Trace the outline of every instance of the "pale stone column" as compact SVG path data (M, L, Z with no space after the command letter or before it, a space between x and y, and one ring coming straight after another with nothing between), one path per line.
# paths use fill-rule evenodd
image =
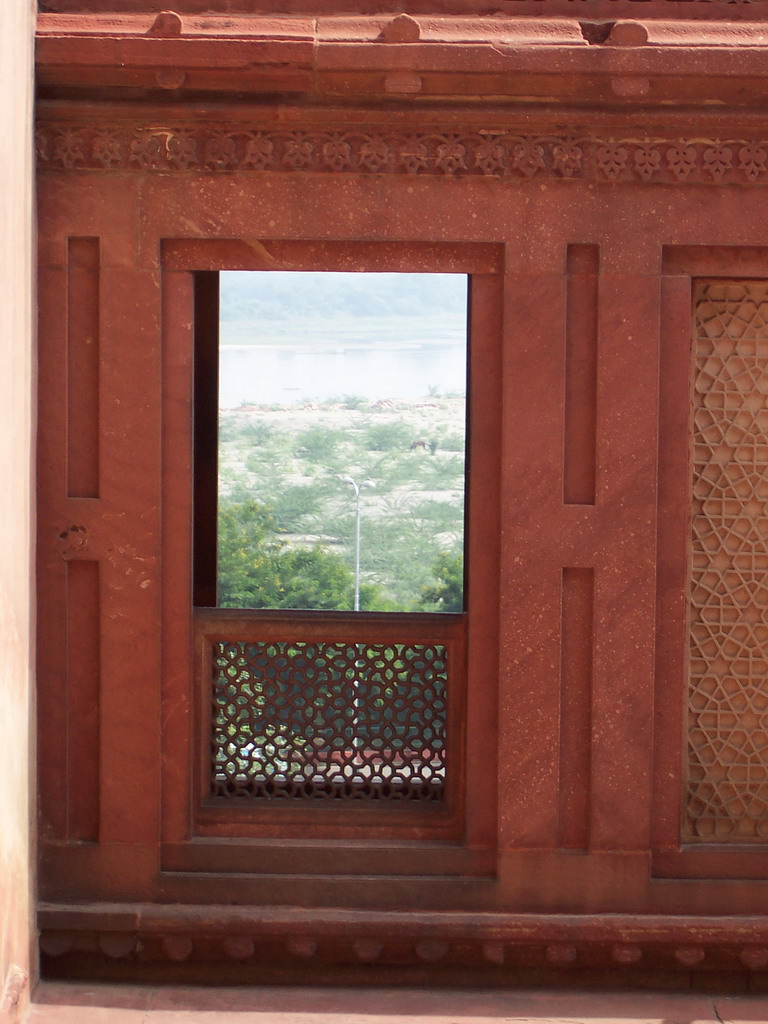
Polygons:
M34 976L33 929L32 754L32 597L32 525L33 239L33 184L32 129L34 0L1 0L0 11L0 259L0 547L0 1024L23 1020L29 996L30 976Z

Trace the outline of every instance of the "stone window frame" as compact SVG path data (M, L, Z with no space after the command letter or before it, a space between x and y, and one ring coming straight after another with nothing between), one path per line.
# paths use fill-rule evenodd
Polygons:
M498 618L488 621L498 595L500 408L500 380L503 261L501 246L490 243L331 242L289 240L269 244L270 265L285 269L353 269L467 273L470 283L470 400L466 510L467 610L460 614L271 612L258 610L194 608L188 596L186 614L191 622L194 725L191 743L177 754L193 765L188 787L172 783L168 793L176 822L187 821L187 828L164 845L163 867L173 870L231 869L252 858L252 843L271 843L273 852L295 850L296 842L310 837L341 844L362 836L371 854L393 840L404 840L401 871L409 861L408 841L435 844L440 849L435 869L449 874L466 872L468 863L484 873L490 852L465 849L470 834L493 828L496 781L496 735L484 735L472 721L485 723L493 714L496 669L489 683L488 667L498 664ZM350 637L363 619L376 631L371 640L411 636L426 623L453 619L454 663L462 667L448 711L449 748L445 802L434 807L364 806L339 807L337 801L305 801L316 806L296 806L297 801L229 801L229 807L210 798L210 640L224 621L245 636L256 622L275 636L284 636L287 622L311 635L339 624ZM195 305L194 278L224 270L264 269L265 258L239 241L210 240L166 240L163 244L164 324L171 325L170 311L181 300L188 314ZM190 332L187 325L174 335L173 327L166 331L166 357L179 367L179 345L187 347L183 373L171 387L185 390L188 414L192 373L189 360ZM488 793L471 800L465 782L467 762L486 748ZM184 505L193 503L190 482L191 452L174 452L166 469L166 489L181 471L186 476ZM169 579L172 602L180 612L179 594L191 594L188 563L185 579ZM325 862L314 853L313 870L335 871L335 857ZM204 301L198 316L211 316L211 306ZM178 548L169 563L180 565ZM269 870L270 857L259 868Z

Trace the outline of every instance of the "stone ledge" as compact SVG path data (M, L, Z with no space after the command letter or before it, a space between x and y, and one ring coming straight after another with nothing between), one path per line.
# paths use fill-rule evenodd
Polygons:
M768 920L764 918L627 915L587 915L372 911L335 909L313 910L285 907L249 907L122 904L46 905L40 908L41 950L47 963L85 956L90 961L122 961L133 964L233 962L244 965L306 962L315 964L380 966L384 970L415 965L575 970L648 969L670 971L730 971L765 972L768 967Z

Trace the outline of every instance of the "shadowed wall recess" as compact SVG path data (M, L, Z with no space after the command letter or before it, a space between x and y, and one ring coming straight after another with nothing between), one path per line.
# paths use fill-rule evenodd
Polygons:
M72 560L67 563L67 773L68 780L67 837L69 841L98 842L100 758L100 632L99 563L91 560Z
M67 425L68 437L67 489L69 497L86 497L95 498L99 496L99 414L100 240L93 237L69 237L68 244L67 316L67 363L68 385Z
M589 847L589 805L591 777L592 686L594 570L589 568L565 567L562 574L562 606L560 720L560 770L558 843L561 848L585 850Z
M591 505L595 503L596 457L597 322L599 247L591 244L574 244L567 247L566 344L565 377L564 473L564 503Z

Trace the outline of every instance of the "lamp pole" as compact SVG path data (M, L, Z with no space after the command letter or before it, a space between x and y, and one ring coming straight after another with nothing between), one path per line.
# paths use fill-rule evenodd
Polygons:
M355 528L355 574L354 611L358 612L360 608L360 526L361 520L360 497L361 490L365 487L374 487L374 481L366 480L359 483L350 476L341 477L342 482L350 484L354 488L356 521ZM356 677L353 684L355 689L354 708L353 738L352 742L356 761L358 752L364 746L364 741L360 733L360 724L362 704L360 693L360 680ZM359 657L354 665L356 669L361 669L364 663ZM361 645L356 645L359 653Z
M361 545L360 538L361 513L360 502L360 494L362 489L366 487L375 487L374 482L370 480L365 480L358 484L351 476L346 476L341 478L343 482L350 484L354 488L356 506L355 511L356 518L355 535L355 579L354 602L354 611L360 611L360 549Z

